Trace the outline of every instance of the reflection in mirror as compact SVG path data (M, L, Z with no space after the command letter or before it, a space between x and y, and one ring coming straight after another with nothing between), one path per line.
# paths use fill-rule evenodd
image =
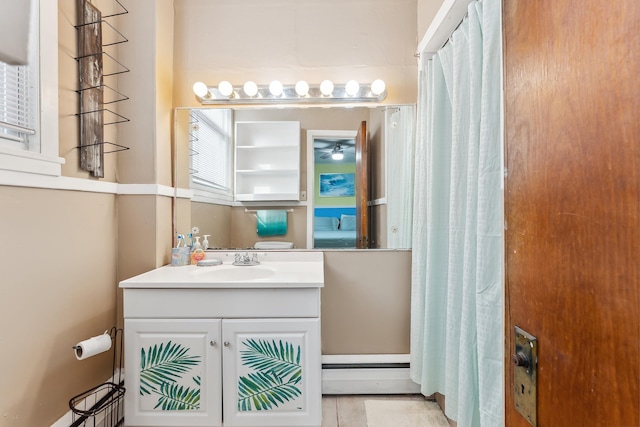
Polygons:
M354 160L353 139L358 125L363 121L368 122L369 158L369 215L371 248L410 248L413 181L413 152L415 129L415 110L413 106L384 106L386 107L322 108L180 108L175 109L174 142L176 201L174 208L174 231L185 234L195 225L200 229L200 235L208 235L210 248L253 248L258 241L285 241L293 243L294 248L308 248L321 247L314 237L314 228L322 226L314 221L316 216L329 216L328 210L316 212L317 209L338 208L343 211L334 213L340 227L340 220L344 219L344 231L348 231L351 213L346 209L356 203L351 201L351 169ZM259 122L294 121L300 124L300 140L299 200L234 202L234 132L235 122ZM273 236L258 236L256 211L266 209L287 209L287 226L285 234ZM331 157L341 151L343 156L340 164ZM206 154L212 150L218 154L210 161ZM269 150L265 158L274 157L275 153ZM313 133L317 138L308 139Z
M356 152L354 135L356 131L344 131L339 133L326 131L311 131L312 136L314 153L313 178L314 189L313 194L313 216L311 220L313 224L313 247L318 249L341 248L356 248L356 178Z
M400 106L386 108L384 114L386 165L386 191L385 191L387 211L385 222L387 240L385 245L389 248L412 248L412 240L414 169L414 153L416 129L415 120L415 110L413 106Z

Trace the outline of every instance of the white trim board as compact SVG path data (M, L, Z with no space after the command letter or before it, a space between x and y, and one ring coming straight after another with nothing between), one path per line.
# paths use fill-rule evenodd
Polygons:
M4 170L0 170L0 185L58 190L78 191L124 195L154 195L170 197L174 197L176 191L173 187L157 184L124 184L102 181L96 181L87 179L61 176L56 177L52 176L26 173Z
M443 46L454 31L462 21L467 12L468 5L474 0L444 0L440 8L424 35L418 46L417 52L422 59L429 59Z
M322 355L322 364L370 364L393 363L410 363L410 354L358 354L356 355Z
M350 368L346 369L322 369L322 393L327 395L376 394L416 394L420 393L420 385L414 382L410 379L409 368Z
M117 194L121 195L125 194L130 195L157 195L169 197L173 197L177 191L173 187L157 184L118 184L117 190Z

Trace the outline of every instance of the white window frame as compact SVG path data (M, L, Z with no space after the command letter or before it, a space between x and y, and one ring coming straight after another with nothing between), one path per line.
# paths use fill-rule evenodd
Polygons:
M36 48L39 61L39 69L37 75L39 90L34 95L38 98L38 109L35 116L37 133L33 138L38 138L39 142L32 145L37 148L33 151L7 146L0 146L0 184L9 184L24 185L24 178L28 175L43 175L57 177L61 176L61 166L66 161L59 157L58 76L58 2L49 0L31 0L38 14L39 28L31 30L38 33Z
M233 134L231 133L233 128L233 115L231 111L229 135L229 155L228 159L229 165L228 174L228 179L229 187L225 189L201 184L195 179L193 174L190 174L190 185L193 193L192 201L207 203L211 203L227 205L232 205L234 200L233 195L233 179L234 175L233 170L233 151L234 147L233 142Z

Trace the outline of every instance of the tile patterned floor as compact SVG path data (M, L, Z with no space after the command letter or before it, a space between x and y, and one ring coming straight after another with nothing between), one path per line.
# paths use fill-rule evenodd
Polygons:
M424 396L420 395L395 395L391 396L377 395L360 395L356 396L348 395L341 395L335 396L329 395L325 395L322 400L323 420L322 427L367 427L366 415L364 401L374 399L378 399L419 400L425 400Z

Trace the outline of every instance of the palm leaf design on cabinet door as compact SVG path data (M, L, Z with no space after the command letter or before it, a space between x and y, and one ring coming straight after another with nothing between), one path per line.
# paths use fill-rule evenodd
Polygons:
M146 350L141 347L140 391L141 396L154 394L160 396L155 408L159 407L163 410L182 410L199 409L200 391L200 377L191 377L198 387L193 389L178 383L185 373L189 372L192 368L200 364L201 356L190 356L188 353L191 349L170 341L151 346Z
M245 376L240 376L238 380L238 411L268 410L299 397L302 393L299 385L302 380L301 349L299 345L295 347L290 342L259 340L250 339L242 342L246 349L239 352L244 365L255 371Z
M162 383L160 393L161 395L154 409L159 407L163 410L190 410L199 409L200 393L200 388L193 389L179 385L176 383Z

